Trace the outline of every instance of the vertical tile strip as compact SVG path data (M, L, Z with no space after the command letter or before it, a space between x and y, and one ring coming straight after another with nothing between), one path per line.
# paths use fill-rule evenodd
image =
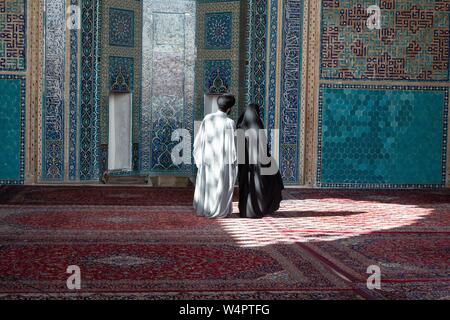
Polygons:
M77 147L78 125L78 101L79 95L78 91L79 71L78 61L79 61L78 55L79 49L79 30L75 29L70 30L70 73L69 96L69 136L68 159L68 174L69 180L73 181L77 179ZM74 6L79 6L79 0L71 0L70 4Z
M281 73L280 121L280 169L286 184L299 184L300 127L302 79L302 62L303 16L303 0L285 0L283 9L282 50L281 64L282 66Z
M65 101L64 97L65 71L65 51L66 41L65 37L66 31L65 17L66 13L65 8L65 0L46 0L46 23L45 32L46 36L45 51L45 85L44 108L44 129L43 176L43 180L48 181L64 181L64 111Z

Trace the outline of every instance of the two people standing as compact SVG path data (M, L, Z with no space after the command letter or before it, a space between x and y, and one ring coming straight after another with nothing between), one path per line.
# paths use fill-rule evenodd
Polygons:
M270 155L266 155L269 161L262 161L264 157L260 157L261 151L266 152L267 146L265 135L259 134L264 128L259 113L259 108L256 104L249 105L238 120L237 127L233 120L228 117L236 101L232 95L224 95L218 98L219 110L215 113L206 116L201 125L194 143L194 158L198 170L194 200L194 209L198 215L210 218L223 218L232 214L232 201L236 179L239 179L239 208L240 216L244 218L260 218L278 210L282 199L281 193L284 188L281 176L274 160ZM236 136L236 128L245 135L244 144L240 144Z

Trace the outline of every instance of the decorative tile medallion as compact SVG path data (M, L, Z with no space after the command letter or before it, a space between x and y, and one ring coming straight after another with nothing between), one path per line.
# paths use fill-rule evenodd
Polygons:
M134 11L130 10L121 9L115 8L109 8L109 44L112 46L130 47L134 47L135 30L134 29L135 20L134 15Z
M232 39L232 12L221 12L219 13L207 13L205 16L205 49L217 50L224 49L231 49Z

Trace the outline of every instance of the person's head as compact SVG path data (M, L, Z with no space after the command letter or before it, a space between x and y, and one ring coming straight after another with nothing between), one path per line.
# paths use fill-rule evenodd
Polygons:
M249 104L247 108L253 111L259 116L260 116L260 107L259 105L255 103L250 103L252 104Z
M224 94L219 97L217 102L219 110L228 114L236 103L236 100L234 96L230 94Z
M260 108L258 104L252 103L248 105L247 105L245 109L243 111L238 121L238 123L242 126L249 126L253 124L259 123L261 121L260 116Z

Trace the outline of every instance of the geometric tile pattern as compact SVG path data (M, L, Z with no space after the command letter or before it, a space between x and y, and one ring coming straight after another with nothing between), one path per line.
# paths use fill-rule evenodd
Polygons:
M69 146L68 159L69 164L68 171L69 180L76 180L78 176L78 163L77 159L78 131L79 123L78 119L79 103L79 54L80 50L79 45L79 30L75 29L70 30L70 61L69 100L69 133L68 142ZM78 6L80 0L71 0L71 5Z
M43 113L43 168L42 179L45 181L62 181L64 178L64 150L65 128L64 113L65 115L65 93L66 37L66 5L64 0L52 1L47 0L45 4L46 6L46 22L45 29L46 33L45 64L45 70L44 85L45 91Z
M111 46L134 47L134 32L135 34L134 25L135 25L134 20L134 11L115 8L109 8L109 43Z
M25 90L26 86L25 81L25 77L21 76L5 75L0 75L0 135L2 138L2 142L0 156L0 185L7 184L23 184L24 180L25 160Z
M231 49L232 37L232 12L220 12L218 13L207 13L205 16L205 49L214 50L227 49Z
M412 0L396 0L380 1L379 5L381 10L381 30L370 30L366 25L369 15L366 9L378 1L368 0L352 0L346 1L322 0L322 46L321 79L328 79L409 80L422 81L449 81L450 2L446 1L424 0L420 1Z
M304 7L304 0L292 0L284 1L282 8L278 0L253 0L249 3L248 50L249 65L247 69L248 93L249 101L260 105L262 119L268 130L279 129L279 136L277 141L271 141L273 136L269 135L269 144L272 154L277 155L281 174L286 184L298 184L301 177L300 170L300 155L301 151L300 122L302 98L303 32L304 17L303 13Z
M321 187L373 187L380 188L403 187L440 187L445 185L445 175L447 146L448 102L448 88L438 87L343 85L323 84L320 89L319 114L319 133L318 182Z
M395 0L381 2L383 30L379 31L367 31L364 24L368 13L363 13L367 0L358 4L354 1L323 1L322 55L321 74L322 79L365 80L397 80L446 81L448 77L448 45L449 5L444 1L434 2L427 0L417 4L409 0ZM302 1L284 2L284 13L277 14L279 1L274 0L262 2L262 9L252 13L252 17L257 16L252 26L253 34L258 34L248 45L252 48L250 64L253 68L251 77L252 81L252 100L260 99L267 108L264 113L269 129L279 124L281 130L280 143L280 165L284 178L293 179L298 176L300 165L299 152L300 147L299 127L294 129L294 122L300 123L300 106L293 101L299 101L301 69L297 58L301 56L301 38L285 33L292 25L287 21L297 19L289 9L292 4L298 4ZM96 105L98 98L98 87L95 80L96 68L95 58L99 49L85 44L88 39L87 33L82 43L83 57L91 55L94 59L87 62L83 59L79 68L84 70L80 80L83 94L78 93L72 85L73 69L77 64L71 64L71 78L69 90L70 94L70 114L69 121L76 119L72 106L76 105L76 96L81 97L83 109L79 125L86 129L82 123L88 114L92 132L86 135L86 131L72 132L72 121L69 128L70 137L64 138L74 145L70 141L80 135L82 145L89 145L92 151L89 165L94 172L99 162L95 154L98 150L98 136L95 131L98 126L98 112ZM235 87L239 85L239 81L235 81L236 77L235 57L228 56L228 52L234 51L235 38L233 34L240 31L233 26L230 30L231 50L210 50L211 55L201 59L200 78L208 74L204 61L231 61L230 82ZM72 168L70 152L69 159L64 159L64 144L62 148L53 144L44 146L43 160L47 160L44 165L60 166L69 160L69 169ZM345 177L352 181L342 183L350 186L365 185L402 185L391 181L384 183L373 183L363 175L359 178L349 175ZM110 56L125 58L132 55L121 51L129 48L120 47L124 42L114 46L119 51L107 55L102 61L106 64ZM204 22L198 33L206 33L205 26L208 14L222 14L232 10L226 7L216 9L203 15ZM136 84L139 76L135 69L140 69L140 61L134 59L134 75L129 81ZM275 96L276 87L272 84L279 84L288 88L281 88L280 101L276 101ZM199 50L207 49L207 34L199 42ZM102 15L110 18L105 27L109 32L112 20L108 14L109 9ZM64 117L57 112L60 128L64 128ZM116 36L117 32L112 35L106 32L107 44L112 44L111 39ZM381 175L385 181L397 179L397 172L389 177ZM283 41L282 48L272 46L278 39ZM277 27L284 26L281 31L282 39L277 38ZM284 76L292 75L296 70L299 76L290 80ZM203 88L208 80L206 78L196 82ZM52 94L46 97L45 107L49 105L47 99L59 98ZM331 126L336 126L338 130L342 130L341 124L333 121ZM389 88L385 91L397 91L399 95L405 90ZM300 41L295 50L288 43ZM358 91L375 90L372 88L358 87ZM233 11L231 20L237 20L238 15ZM96 0L86 0L79 3L96 3ZM76 38L71 31L71 47ZM322 186L333 185L335 182L323 182ZM134 34L133 45L140 43ZM44 116L43 123L54 120ZM62 92L65 92L64 81L61 80ZM105 79L108 83L108 72L113 70L108 68ZM59 137L60 141L64 141L63 131ZM283 17L283 21L276 21L275 17ZM425 43L426 49L423 45L418 48L417 43ZM137 10L133 15L140 20ZM68 109L59 103L58 108ZM138 23L133 29L133 34L138 28ZM199 1L202 3L223 1ZM430 16L434 22L430 28ZM342 43L345 50L339 52ZM259 0L252 0L254 6ZM82 162L84 157L77 155ZM330 67L326 62L335 64ZM89 103L93 108L86 108ZM66 72L60 69L59 74ZM7 4L13 0L5 0ZM280 61L280 65L272 65ZM281 72L277 76L277 68ZM442 130L442 138L446 133ZM414 95L421 96L416 91ZM259 48L258 43L264 45Z
M302 58L303 20L303 0L286 0L284 6L283 19L283 46L281 52L282 69L281 80L281 87L280 124L280 160L279 158L280 171L286 184L295 184L299 182L300 128L301 98Z
M81 181L98 180L99 176L99 112L98 108L99 104L98 67L99 45L99 40L96 34L99 25L98 16L98 0L83 0L81 6L82 12L81 35L81 44L82 48L81 55L81 68L82 72L81 79L80 127L79 166L79 173Z
M267 130L271 130L275 129L276 123L276 113L277 109L276 92L277 88L276 84L278 75L277 72L277 60L279 54L277 48L278 17L278 0L270 0L270 20L268 45L269 49L267 56L269 63L267 70L268 78L267 89L267 101L262 106L263 112L260 113L263 120L267 119ZM270 150L273 154L273 149L274 147L272 139L272 135L268 135L268 142Z
M2 0L0 3L0 71L22 71L26 69L26 0Z
M249 32L248 57L250 62L248 70L247 80L249 83L249 90L248 97L251 102L258 104L261 108L261 116L265 118L266 102L266 68L267 64L266 57L267 47L266 47L268 39L266 29L267 31L268 13L268 0L250 0L248 8L249 10ZM277 9L278 1L271 1L272 3L276 3L275 6ZM271 42L271 49L276 48ZM273 29L274 24L271 24L271 32ZM271 63L276 61L271 58Z

